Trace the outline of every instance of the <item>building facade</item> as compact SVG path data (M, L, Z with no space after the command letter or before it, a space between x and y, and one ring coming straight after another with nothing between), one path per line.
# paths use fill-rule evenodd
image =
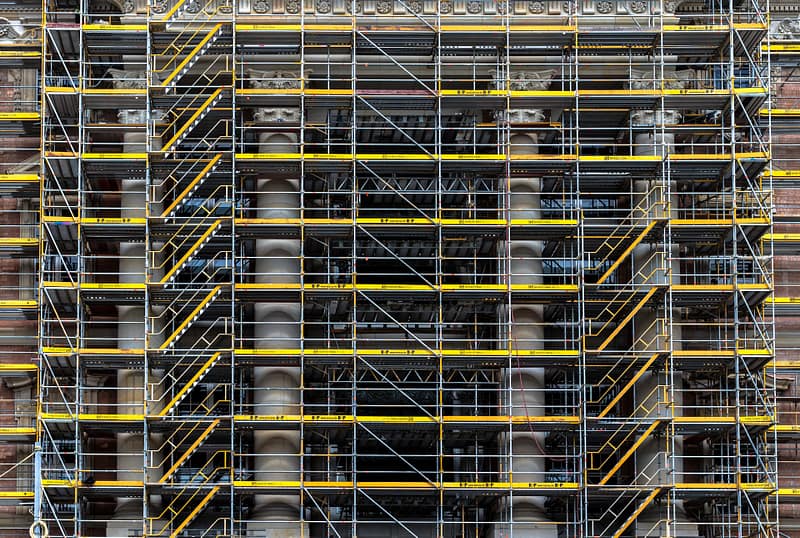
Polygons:
M12 537L475 537L566 538L800 536L798 305L800 185L800 6L789 0L545 0L20 0L0 7L0 160L2 281L0 292L0 535Z

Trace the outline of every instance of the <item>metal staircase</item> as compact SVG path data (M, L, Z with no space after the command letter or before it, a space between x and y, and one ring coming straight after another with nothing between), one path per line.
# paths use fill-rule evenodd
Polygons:
M221 495L229 495L232 478L230 432L232 418L230 364L233 347L233 138L232 46L233 16L216 1L198 3L177 2L167 14L151 19L150 97L151 118L149 127L151 172L148 188L148 224L151 230L148 246L148 359L151 366L160 369L147 385L146 410L151 431L146 488L163 500L161 506L152 507L147 515L146 532L147 537L209 536L230 531L231 521L206 514L206 509Z

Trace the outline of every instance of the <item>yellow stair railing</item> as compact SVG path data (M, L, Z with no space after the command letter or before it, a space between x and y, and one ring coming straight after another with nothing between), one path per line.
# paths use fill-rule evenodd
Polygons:
M606 471L598 485L606 485L621 467L636 451L647 438L663 423L663 419L658 416L659 411L667 405L667 387L663 385L657 385L645 396L630 416L621 418L622 422L608 437L598 449L588 452L588 471L603 471L618 455L619 457L610 470ZM639 426L651 420L643 433L638 437ZM618 451L631 442L631 446L620 456Z
M646 496L633 512L613 534L613 538L621 538L622 536L627 530L636 520L639 516L660 494L663 488L659 487L656 487Z
M173 346L177 340L202 313L221 292L223 287L222 285L216 285L199 303L190 313L166 339L161 345L159 349L164 350Z
M178 361L167 375L176 377L176 382L180 381L181 376L188 372L195 372L180 388L174 395L170 401L158 412L158 416L166 416L186 397L189 392L216 364L222 356L222 352L218 351L204 361L202 356L195 357L189 364ZM178 371L177 376L174 372Z
M191 102L185 108L185 110L194 110L188 118L184 119L182 114L177 116L168 124L163 128L162 132L169 132L171 128L175 128L175 132L170 139L163 143L161 150L165 155L170 155L173 151L173 147L180 143L190 131L193 128L199 125L202 120L211 112L222 97L222 92L226 89L223 87L218 87L212 93L207 95L201 94L193 98ZM202 99L202 102L196 103Z
M178 490L172 499L159 515L147 518L146 536L150 538L165 537L176 538L199 515L221 489L217 479L226 476L230 480L231 472L231 463L230 450L220 450L211 456L206 466L193 475L185 485ZM223 460L221 465L215 462L219 459ZM211 467L210 471L206 472L206 467Z
M167 218L175 211L180 208L182 204L186 201L187 197L194 193L218 166L223 154L216 154L194 177L184 189L176 195L174 199L163 211L161 215L162 218ZM169 193L165 193L166 197Z
M648 237L657 224L666 220L666 203L663 198L663 187L655 186L646 193L639 202L603 241L598 247L589 253L593 265L587 269L592 272L599 271L604 265L613 260L609 268L605 270L596 283L598 285L603 284L644 239ZM637 230L644 225L644 227L637 234ZM621 253L616 253L624 247Z
M208 425L181 455L177 458L173 464L164 474L159 480L158 482L162 484L168 481L168 480L186 461L202 444L214 431L220 423L221 419L215 419Z
M185 252L165 275L161 278L160 283L165 284L169 282L175 278L179 270L183 268L191 259L197 255L202 248L222 226L222 219L215 219L204 231L188 248ZM205 223L199 223L195 228L195 230L201 227ZM184 243L193 236L189 235L184 241Z

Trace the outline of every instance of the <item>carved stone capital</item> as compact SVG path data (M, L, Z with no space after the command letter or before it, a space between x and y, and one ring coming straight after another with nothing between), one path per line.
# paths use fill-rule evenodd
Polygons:
M109 68L105 74L111 77L112 86L116 89L147 89L147 71L129 71L112 68Z
M679 123L682 117L681 113L677 110L663 110L663 114L661 110L639 110L631 112L630 122L632 126L649 126L665 124L674 124Z
M300 121L300 110L297 108L270 108L262 107L255 110L253 118L256 123L292 123Z
M773 20L770 27L771 36L776 39L785 40L793 40L800 39L800 16L793 18L787 18L780 20Z
M118 119L121 124L142 124L146 123L146 110L136 109L120 109L117 114Z
M547 69L544 70L514 71L508 75L508 89L514 91L531 91L536 90L540 91L549 89L552 78L557 71L553 69ZM502 74L496 71L491 72L495 78L494 83L496 89L505 89L506 79L505 81Z
M659 78L659 74L649 70L639 70L635 69L631 71L630 85L630 89L635 90L658 89L684 89L691 88L697 79L697 75L695 71L690 69L678 71L673 70L664 72L664 77L663 81Z
M508 111L508 123L512 124L527 123L538 123L543 122L545 118L545 112L541 109L515 109Z
M291 71L272 71L250 70L246 72L252 88L261 89L301 89L301 80L311 74L309 70L303 74Z

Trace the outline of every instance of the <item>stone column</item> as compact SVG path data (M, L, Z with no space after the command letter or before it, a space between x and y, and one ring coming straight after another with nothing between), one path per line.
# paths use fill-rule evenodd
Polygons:
M297 481L301 480L300 433L296 430L254 431L253 444L255 480L280 481ZM296 367L254 367L253 413L259 415L300 415L301 370ZM300 349L301 302L266 302L254 304L254 347L260 349ZM255 495L246 535L270 538L286 538L309 534L300 523L300 498L298 494L270 495ZM297 284L301 283L300 240L268 238L255 240L255 283L274 283ZM257 217L264 219L292 219L300 217L299 179L274 174L257 180ZM259 108L254 115L255 124L264 128L259 134L259 153L297 153L299 141L296 132L277 129L281 123L298 124L302 112L296 108ZM299 75L295 73L250 71L251 88L300 88Z
M545 433L525 431L511 434L511 463L514 482L546 482ZM510 415L533 417L545 415L545 368L527 368L512 368L508 373L511 390ZM513 536L524 538L556 538L557 526L550 521L545 512L546 496L513 496L512 507ZM512 345L518 350L535 350L544 348L544 328L543 305L539 304L512 305ZM543 241L515 240L509 244L511 284L540 284L543 280L542 257ZM514 154L537 154L539 150L539 134L530 130L530 124L545 121L545 111L540 109L511 109L503 116L510 126L509 153ZM511 220L541 218L541 180L537 178L514 178L509 179ZM508 77L510 90L546 90L550 85L554 70L513 72ZM507 531L498 527L495 536L507 536ZM498 86L502 88L505 81L498 81Z

